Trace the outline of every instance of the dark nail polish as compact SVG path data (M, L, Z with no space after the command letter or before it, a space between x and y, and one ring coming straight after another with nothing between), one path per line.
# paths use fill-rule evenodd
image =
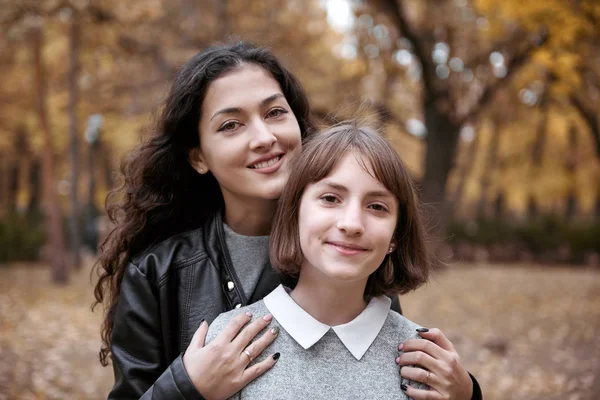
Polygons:
M417 329L416 330L416 331L422 333L429 332L429 329L427 328L419 328Z
M279 328L278 327L274 327L270 329L270 332L274 335L278 335L279 332Z
M406 385L402 384L401 385L401 389L404 391L406 391L408 388Z
M275 360L276 362L280 357L280 353L278 352L276 353L271 357Z

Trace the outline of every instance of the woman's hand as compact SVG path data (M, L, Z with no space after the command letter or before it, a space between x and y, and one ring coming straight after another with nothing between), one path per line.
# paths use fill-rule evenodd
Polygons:
M420 382L429 386L430 390L417 389L410 386L406 386L405 394L416 400L442 399L447 400L471 400L473 389L472 381L465 368L461 365L459 356L452 344L439 329L426 330L426 328L422 328L417 331L426 340L418 339L411 339L400 345L398 349L403 352L397 360L401 367L401 376L407 379ZM414 367L415 365L421 368Z
M271 322L272 316L268 315L255 321L242 330L244 326L251 320L251 313L244 313L239 315L232 319L226 327L215 339L205 346L205 340L209 325L204 321L196 331L183 357L184 366L193 383L202 396L208 400L217 399L224 399L230 397L273 366L279 357L279 352L250 367L247 366L274 340L278 332L276 328L271 329L250 345L251 340Z

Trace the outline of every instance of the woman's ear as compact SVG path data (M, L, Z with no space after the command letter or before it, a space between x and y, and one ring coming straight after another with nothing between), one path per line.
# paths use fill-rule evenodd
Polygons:
M388 254L391 254L396 248L396 244L393 242L391 242L388 249Z
M202 174L206 174L209 170L207 166L204 162L204 159L201 152L200 148L197 147L190 150L188 154L188 159L191 165L198 173Z

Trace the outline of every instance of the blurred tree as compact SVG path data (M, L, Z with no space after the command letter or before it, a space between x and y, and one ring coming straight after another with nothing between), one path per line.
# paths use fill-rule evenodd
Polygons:
M497 198L505 215L526 211L529 197L533 195L541 213L566 204L571 189L578 198L576 210L593 210L600 188L593 199L589 183L600 180L597 157L589 153L593 149L599 152L600 68L597 27L598 3L587 0L519 3L515 0L354 0L356 16L353 30L332 29L322 0L202 1L133 0L128 2L113 0L24 0L19 2L0 0L0 26L6 34L0 37L0 72L5 78L0 94L0 151L14 159L14 139L20 126L27 130L31 149L17 176L32 175L33 161L46 151L33 97L23 96L36 82L30 71L31 44L25 40L23 21L35 13L44 19L44 53L47 81L47 112L55 153L73 156L56 158L55 179L62 182L59 202L73 218L78 207L73 199L81 199L91 177L76 159L90 155L78 138L85 118L97 112L105 117L102 142L97 149L98 187L94 202L99 206L114 183L114 167L123 153L139 142L150 112L157 108L177 68L199 50L232 36L269 46L298 75L308 91L315 113L323 123L369 114L403 156L415 178L423 184L423 199L441 209L445 200L450 204L443 211L493 209ZM15 205L33 196L33 188L16 181ZM570 146L567 136L570 124L578 129L577 151ZM578 159L571 174L560 160L570 153ZM473 127L473 141L459 139ZM539 161L537 176L533 173L531 157ZM76 228L71 223L71 243Z
M32 17L30 37L34 61L34 76L37 111L40 129L44 138L44 149L42 153L44 181L44 190L46 218L48 226L47 230L50 250L50 260L52 268L52 280L57 283L65 283L68 279L62 223L62 215L56 190L56 172L54 160L54 148L47 108L47 79L43 55L43 19L40 15Z
M577 67L578 42L592 34L592 25L571 3L560 1L536 2L500 1L494 0L456 1L372 0L362 2L357 9L359 32L361 20L369 22L367 41L359 42L359 51L364 51L373 59L385 57L382 63L392 76L399 66L406 69L408 76L420 86L412 92L420 106L414 111L422 113L427 130L422 197L424 201L442 207L444 202L448 177L454 165L459 135L462 126L469 121L474 121L487 106L494 103L496 92L507 86L527 67L534 64L557 76L553 90L559 93L580 79ZM384 40L377 40L378 22L388 26ZM545 129L541 128L538 143L545 138ZM442 215L441 229L447 216ZM542 146L532 146L538 151Z
M80 208L78 196L80 163L79 156L78 119L78 115L77 111L79 98L79 88L78 88L80 57L80 41L81 31L79 10L75 7L71 7L63 9L63 13L70 14L69 41L70 53L69 61L68 84L69 99L68 103L69 125L71 173L70 186L70 226L71 250L73 253L73 264L78 270L81 266L81 255L80 251L81 243L81 231L79 222L80 216Z

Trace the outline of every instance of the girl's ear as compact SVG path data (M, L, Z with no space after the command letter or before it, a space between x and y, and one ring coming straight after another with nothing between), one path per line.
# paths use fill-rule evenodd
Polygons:
M206 164L205 164L203 156L199 147L197 147L190 150L188 154L188 160L190 164L198 173L202 174L206 174L209 170Z
M391 242L388 249L388 254L391 254L396 248L396 244L393 242Z

